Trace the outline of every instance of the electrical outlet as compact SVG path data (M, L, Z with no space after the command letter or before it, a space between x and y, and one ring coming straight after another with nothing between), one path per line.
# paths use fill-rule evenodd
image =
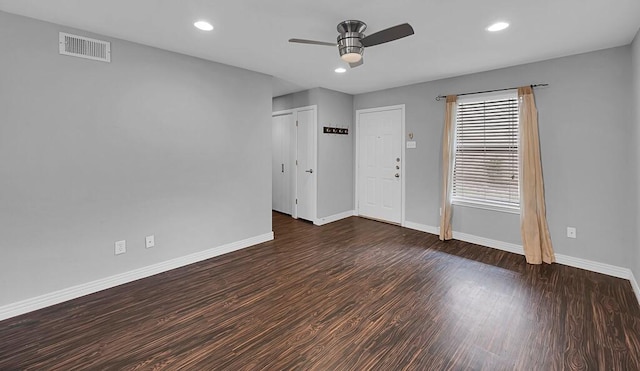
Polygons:
M126 241L124 240L119 241L115 242L115 255L123 254L126 253Z
M567 237L570 238L577 238L577 231L575 227L567 227Z
M151 236L147 236L145 240L145 244L146 248L151 248L155 246L155 242L154 235L149 235Z

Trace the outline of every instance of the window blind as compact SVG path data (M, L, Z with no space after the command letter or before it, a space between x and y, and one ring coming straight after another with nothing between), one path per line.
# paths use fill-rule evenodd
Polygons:
M518 104L517 97L514 93L513 97L506 97L497 99L475 100L465 101L458 104L456 118L456 134L453 176L452 186L453 190L452 201L466 201L494 206L513 208L519 208L518 169Z

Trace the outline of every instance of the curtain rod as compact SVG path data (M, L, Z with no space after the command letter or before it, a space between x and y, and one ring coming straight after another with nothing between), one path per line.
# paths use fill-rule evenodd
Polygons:
M454 95L458 96L462 96L476 94L495 92L501 91L512 90L517 89L517 87L513 87L511 88L506 88L490 90L484 91L472 92L457 94ZM550 84L545 83L542 83L538 84L534 84L530 85L532 89L533 88L540 87L545 87L549 85ZM440 95L435 98L436 101L439 101L447 97L445 96L447 95Z

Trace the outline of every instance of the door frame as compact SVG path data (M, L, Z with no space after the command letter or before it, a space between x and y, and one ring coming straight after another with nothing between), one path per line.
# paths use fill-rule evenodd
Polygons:
M317 190L318 178L318 132L317 128L318 114L317 105L312 105L291 109L276 111L272 112L272 117L289 114L293 114L294 124L293 137L291 141L292 148L291 155L292 153L291 163L295 165L295 171L293 175L292 201L292 217L298 220L298 209L295 201L298 197L298 180L297 182L298 167L297 162L298 154L297 150L298 146L298 112L312 110L313 121L311 124L311 129L313 133L312 146L312 152L314 156L312 163L312 167L315 175L312 181L312 200L310 200L310 206L313 219L310 221L317 225L318 220L317 215L317 202L318 194Z
M295 154L293 151L295 150L293 142L295 139L295 116L293 111L289 110L287 111L280 111L272 113L272 124L275 117L291 116L291 124L287 128L287 135L289 136L288 161L290 168L286 170L290 173L292 173L293 166L291 166L294 162ZM289 182L289 198L287 201L289 204L290 215L293 215L295 205L294 198L295 200L294 180L289 174L288 184ZM273 188L272 190L272 205L273 203ZM272 147L272 154L276 149ZM273 178L272 180L272 188L273 186ZM273 123L272 125L272 131L273 129Z
M381 112L400 109L401 113L401 131L400 135L401 145L401 175L400 180L401 184L400 188L401 196L401 201L400 205L401 209L401 226L405 226L405 202L406 184L405 180L406 176L406 146L405 139L406 135L405 128L405 104L401 104L399 105L387 106L356 110L355 156L355 182L354 180L355 188L354 192L355 208L355 215L360 216L359 207L359 174L360 160L359 156L360 142L360 137L359 137L361 121L360 120L360 115L364 113Z

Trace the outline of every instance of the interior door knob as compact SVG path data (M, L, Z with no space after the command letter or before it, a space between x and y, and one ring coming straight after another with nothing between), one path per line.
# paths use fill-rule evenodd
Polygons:
M397 178L399 178L399 173L396 173L395 176Z
M310 170L305 170L305 172L309 173L313 173L313 169L308 169Z

